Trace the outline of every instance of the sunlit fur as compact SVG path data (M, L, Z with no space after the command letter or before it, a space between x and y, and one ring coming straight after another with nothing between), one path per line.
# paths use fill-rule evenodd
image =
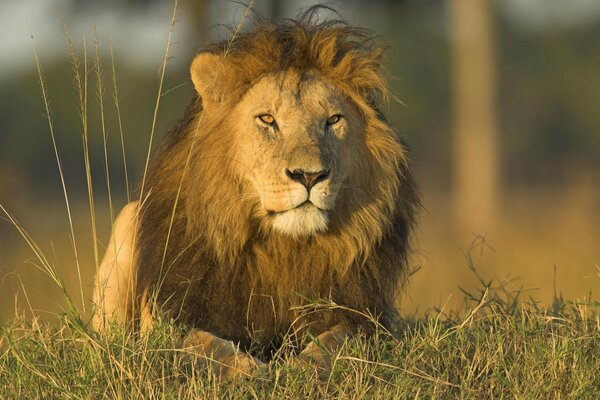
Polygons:
M385 325L395 313L394 303L405 274L408 245L417 199L409 168L408 152L381 114L378 103L388 92L381 62L383 49L370 33L338 21L318 21L314 7L297 19L274 22L258 20L230 40L212 44L201 51L192 65L191 75L199 96L193 100L181 122L168 135L152 160L144 189L137 243L137 293L139 302L147 302L146 293L154 294L150 301L154 308L189 325L247 345L251 337L269 344L288 331L299 312L289 309L310 299L328 298L345 307L377 315ZM331 210L303 209L272 213L263 206L260 183L253 166L244 163L240 149L255 144L255 136L242 132L235 112L240 102L253 100L252 87L267 75L279 80L284 89L289 84L286 76L303 77L308 74L335 92L350 106L346 116L355 129L353 142L346 147L347 168L339 168L339 182L330 184L336 194ZM363 325L357 313L339 311L307 314L306 321L311 331L318 333L336 324Z

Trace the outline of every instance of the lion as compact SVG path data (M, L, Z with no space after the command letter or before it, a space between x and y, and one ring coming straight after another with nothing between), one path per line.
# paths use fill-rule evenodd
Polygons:
M339 21L320 20L312 8L298 18L280 21L258 20L226 41L212 43L198 52L189 69L195 93L180 123L170 131L151 160L138 202L129 203L117 217L107 250L96 277L94 299L97 309L92 326L102 332L110 321L136 324L147 330L159 316L175 319L191 329L181 344L223 375L235 375L265 368L269 349L278 349L284 337L315 338L307 343L301 341L300 359L328 372L332 354L353 334L373 331L373 318L389 329L397 316L395 301L405 281L410 238L419 201L410 166L408 148L389 125L380 109L388 91L382 60L384 48L370 32ZM330 307L316 307L314 301L327 300Z

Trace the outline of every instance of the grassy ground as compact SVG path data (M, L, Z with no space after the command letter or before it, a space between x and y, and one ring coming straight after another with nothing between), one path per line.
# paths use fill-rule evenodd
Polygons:
M95 398L333 398L346 399L379 398L518 398L537 399L560 398L600 398L600 323L597 303L580 304L564 302L558 297L550 309L540 309L536 304L519 301L519 295L487 287L474 295L466 295L472 307L462 316L433 312L424 318L400 320L396 339L385 333L376 333L373 338L358 337L346 343L335 357L333 373L328 381L319 383L314 369L298 367L291 349L285 349L276 355L267 374L242 378L235 381L220 382L209 372L197 369L185 362L184 352L176 349L180 332L172 324L162 324L145 336L117 330L111 337L95 335L78 317L65 313L55 324L27 323L18 319L0 328L0 399Z

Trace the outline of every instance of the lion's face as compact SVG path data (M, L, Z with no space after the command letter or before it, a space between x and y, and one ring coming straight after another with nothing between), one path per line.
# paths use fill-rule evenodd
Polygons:
M355 108L344 96L315 71L301 73L289 71L285 73L268 75L257 81L246 93L233 111L232 116L235 120L235 155L241 180L246 182L246 186L260 198L259 217L267 225L284 234L296 237L307 236L328 230L331 215L336 212L336 206L343 201L343 188L352 172L352 155L356 154L361 121Z

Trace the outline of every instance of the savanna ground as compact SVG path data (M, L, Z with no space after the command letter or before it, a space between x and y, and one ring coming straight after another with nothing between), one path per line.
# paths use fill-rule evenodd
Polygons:
M200 370L186 360L184 351L177 348L181 332L174 324L160 323L148 334L140 335L116 327L110 335L101 336L91 331L84 320L68 309L55 321L47 323L17 319L3 325L0 331L0 398L144 398L338 398L342 399L383 398L536 398L597 398L600 394L600 324L597 312L598 304L568 303L557 297L550 308L541 308L535 303L524 301L519 294L482 281L481 291L464 294L470 306L463 317L453 313L434 312L417 319L401 319L394 337L381 328L369 339L359 336L345 343L340 352L333 355L333 372L327 381L319 381L314 369L297 364L292 345L285 345L274 357L266 373L221 382L209 371Z
M98 335L89 328L91 284L97 263L95 252L101 255L110 227L112 205L125 203L125 191L97 184L89 198L68 202L69 217L65 217L65 204L44 200L43 206L33 205L15 219L11 210L0 210L13 235L4 235L2 263L10 269L3 271L0 298L0 399L59 398L387 398L600 398L600 305L591 294L600 284L597 245L600 241L598 206L593 179L583 178L568 188L511 189L501 202L502 220L490 235L478 236L471 244L452 236L452 223L448 218L448 194L422 184L425 206L415 242L414 265L422 268L412 277L401 303L401 316L393 335L379 328L370 340L361 335L345 343L339 354L333 354L333 374L324 382L318 380L315 370L297 365L294 346L287 344L275 354L266 373L222 382L211 373L191 365L178 345L183 329L166 320L144 335L116 327L110 335ZM109 65L103 72L99 59L81 60L71 53L85 142L87 138L87 75L98 79L88 90L103 93L118 89ZM89 159L88 148L84 148L84 158ZM47 107L46 93L43 87L42 96ZM169 57L166 53L162 73ZM107 150L105 137L102 152Z

